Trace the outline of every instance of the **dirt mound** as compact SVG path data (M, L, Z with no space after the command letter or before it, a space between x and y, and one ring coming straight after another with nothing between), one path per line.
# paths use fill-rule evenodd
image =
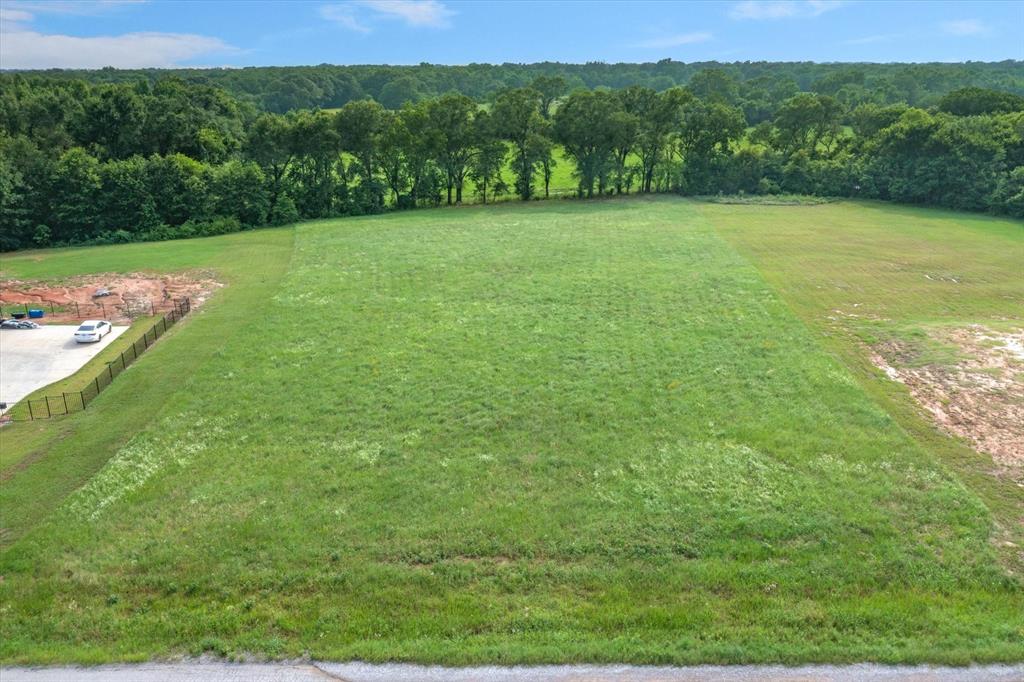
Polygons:
M909 343L891 341L875 346L871 360L892 379L906 385L914 397L932 416L937 425L944 430L967 440L978 450L991 455L999 469L998 474L1006 475L1024 486L1024 330L1001 333L977 325L950 331L931 333L934 341L957 346L958 354L954 361L914 366L915 350Z
M211 273L198 272L169 275L155 275L143 273L121 274L112 273L74 277L58 281L35 281L9 280L0 282L0 307L6 317L27 307L44 309L47 319L57 322L77 321L88 318L101 318L124 323L136 317L169 311L177 300L188 297L193 307L201 305L215 289L223 286L213 278ZM101 289L110 293L105 296L95 296Z

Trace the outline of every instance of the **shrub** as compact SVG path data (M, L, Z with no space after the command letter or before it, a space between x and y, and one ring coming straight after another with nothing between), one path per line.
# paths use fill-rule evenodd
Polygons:
M51 232L48 226L40 223L36 228L33 235L33 243L39 247L44 247L50 245L51 241Z
M285 195L281 195L278 199L275 205L268 216L268 224L276 226L297 222L300 218L299 212L293 199Z

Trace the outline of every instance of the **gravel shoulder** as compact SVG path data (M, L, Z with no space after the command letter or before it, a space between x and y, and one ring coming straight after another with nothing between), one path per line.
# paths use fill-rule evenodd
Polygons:
M342 680L348 682L625 682L745 682L752 681L783 682L884 682L899 681L928 682L1017 682L1024 678L1024 665L973 666L964 668L925 666L889 666L873 664L799 666L706 666L672 667L611 665L575 665L454 668L403 664L330 663L322 662L266 663L200 662L109 665L90 667L44 667L40 668L6 667L0 669L4 682L186 682L201 680L217 682L283 682L315 680Z

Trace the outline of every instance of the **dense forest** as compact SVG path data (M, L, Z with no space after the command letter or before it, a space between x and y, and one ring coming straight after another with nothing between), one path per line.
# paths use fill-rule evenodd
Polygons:
M665 59L655 63L607 63L567 64L549 62L530 64L474 64L454 66L424 64L413 66L358 65L350 66L333 65L223 69L57 70L34 73L95 83L133 83L144 80L151 84L168 77L177 77L191 84L216 86L255 108L282 114L294 109L337 108L351 101L371 98L394 110L404 104L456 92L484 103L507 89L529 86L539 78L561 78L568 90L641 86L661 91L688 84L697 73L718 69L736 83L734 102L753 124L766 119L780 95L805 91L835 97L848 108L864 103L887 104L903 103L923 107L934 106L945 93L971 85L1024 96L1024 70L1020 61L1007 61L995 63L873 64L793 62L686 63Z
M571 164L577 197L668 191L691 195L792 193L864 197L1024 216L1024 62L913 65L837 64L685 64L668 60L654 64L564 64L386 67L334 66L177 71L139 70L55 71L0 74L0 249L80 243L105 243L213 234L307 218L363 214L472 200L487 202L507 194L526 200L547 196L556 164Z

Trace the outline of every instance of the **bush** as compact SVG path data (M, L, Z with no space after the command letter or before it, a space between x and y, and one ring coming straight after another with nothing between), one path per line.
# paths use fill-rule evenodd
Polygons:
M50 245L51 241L51 232L48 226L41 224L36 227L33 236L33 243L39 247L44 247Z
M100 233L99 235L82 243L90 245L104 245L130 243L137 240L137 236L125 230L114 230Z
M268 216L268 224L274 226L278 226L296 222L300 219L299 212L293 199L285 195L281 195L278 199L275 205Z
M369 215L382 213L384 209L383 199L385 186L375 180L361 183L350 191L350 214L355 215Z
M1019 218L1024 218L1024 166L1019 166L998 181L996 188L989 200L989 207L996 212Z
M208 220L190 220L178 226L161 225L138 235L137 241L156 241L180 239L185 239L194 237L213 236L241 231L243 226L238 219L232 216L218 216Z
M244 228L238 218L234 216L218 216L206 221L188 221L178 229L184 232L187 227L189 232L188 236L213 236L227 234L240 231Z

